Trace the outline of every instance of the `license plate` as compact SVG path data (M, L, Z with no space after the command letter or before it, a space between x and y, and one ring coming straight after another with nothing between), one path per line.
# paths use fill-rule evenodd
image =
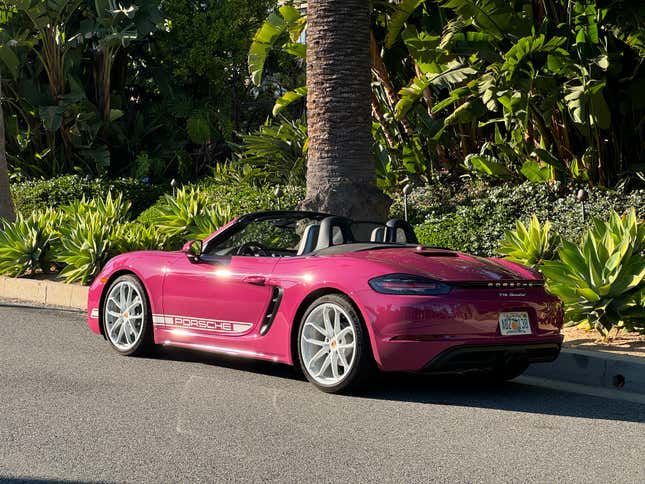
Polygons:
M500 331L502 335L516 335L531 334L531 330L528 313L524 312L509 312L505 313L500 313L499 320Z

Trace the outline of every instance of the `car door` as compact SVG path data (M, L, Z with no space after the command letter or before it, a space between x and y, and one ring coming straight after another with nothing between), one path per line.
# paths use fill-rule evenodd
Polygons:
M270 277L278 259L272 257L226 256L204 257L197 263L192 262L182 254L172 266L168 267L163 287L163 314L152 315L158 341L169 343L184 343L212 345L234 339L239 343L247 336L253 337L259 330L272 295L272 288L265 284Z

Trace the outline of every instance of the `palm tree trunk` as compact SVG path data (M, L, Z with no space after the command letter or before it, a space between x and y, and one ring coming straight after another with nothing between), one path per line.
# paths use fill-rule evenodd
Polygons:
M376 187L375 165L372 152L371 113L370 2L363 0L309 0L307 10L307 80L308 92L307 101L309 144L308 154L307 195L301 206L306 209L324 211L357 219L386 220L389 199Z
M0 73L0 217L4 219L12 221L15 219L14 206L11 196L9 179L8 174L8 168L6 156L4 117L2 106L2 94L1 87L2 77Z

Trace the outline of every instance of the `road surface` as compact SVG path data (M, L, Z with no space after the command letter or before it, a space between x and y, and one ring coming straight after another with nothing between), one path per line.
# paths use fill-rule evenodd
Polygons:
M645 482L645 404L573 393L515 381L495 388L479 387L467 382L402 375L383 376L376 387L359 396L334 396L321 393L286 366L165 349L153 358L127 358L116 354L102 338L89 332L82 314L1 304L0 309L0 482L69 482L224 482L228 481L331 482Z

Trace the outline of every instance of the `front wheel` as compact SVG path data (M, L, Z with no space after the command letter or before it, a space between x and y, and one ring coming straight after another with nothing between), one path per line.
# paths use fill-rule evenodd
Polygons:
M330 393L347 392L356 388L368 378L372 368L370 345L368 335L360 317L347 297L335 294L320 297L311 304L300 323L298 339L298 349L300 364L307 379L321 390Z
M104 333L113 348L123 355L140 355L146 353L153 345L152 325L149 302L145 289L139 279L132 275L123 275L114 280L108 289L102 308Z

